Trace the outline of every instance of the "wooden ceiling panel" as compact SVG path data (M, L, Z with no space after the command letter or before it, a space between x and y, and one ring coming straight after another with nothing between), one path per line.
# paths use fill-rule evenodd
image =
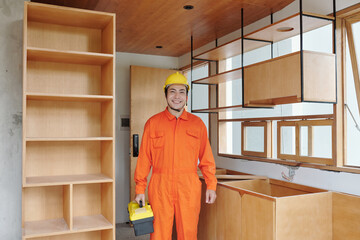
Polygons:
M116 13L116 49L120 52L126 52L170 56L180 56L190 51L190 39L192 34L194 39L194 47L197 48L234 31L241 27L241 8L244 8L244 24L245 26L267 16L272 12L277 12L295 0L34 0L37 2L85 9ZM190 10L186 10L182 7L186 5L193 5L194 9ZM164 47L161 49L156 49L159 45Z

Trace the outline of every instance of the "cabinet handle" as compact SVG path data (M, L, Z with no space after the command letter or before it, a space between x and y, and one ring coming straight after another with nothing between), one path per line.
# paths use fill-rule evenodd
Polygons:
M137 134L133 134L133 157L138 157L139 153L139 135Z

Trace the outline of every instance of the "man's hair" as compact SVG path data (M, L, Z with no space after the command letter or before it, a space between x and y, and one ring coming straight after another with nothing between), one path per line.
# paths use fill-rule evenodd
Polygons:
M168 86L166 86L165 89L165 95L167 98L168 89L170 85ZM186 96L188 96L188 90L189 92L188 88L184 85L186 90Z

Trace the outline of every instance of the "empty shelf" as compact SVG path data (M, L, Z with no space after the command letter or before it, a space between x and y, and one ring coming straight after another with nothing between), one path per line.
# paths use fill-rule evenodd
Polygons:
M54 219L37 221L25 222L24 225L24 233L25 237L44 236L56 235L57 234L67 232L69 231L69 228L66 222L63 218L59 219Z
M97 230L110 229L113 227L111 223L102 215L95 215L91 216L82 216L74 217L73 224L73 229L74 231L93 230Z
M27 49L27 56L28 60L39 61L59 62L68 63L83 64L96 65L100 65L104 64L113 59L113 55L111 54L94 53L90 52L67 51L50 49L29 47Z
M103 174L82 174L80 175L71 175L51 176L26 177L26 187L35 186L48 186L55 185L76 184L96 183L111 182L114 180Z
M91 102L100 102L112 100L113 98L112 96L100 95L84 95L64 94L56 94L36 93L27 93L27 96L26 94L28 100L38 100L59 101L70 101Z
M26 141L112 141L113 139L113 137L75 137L42 137L44 138L36 137L28 137L27 136Z

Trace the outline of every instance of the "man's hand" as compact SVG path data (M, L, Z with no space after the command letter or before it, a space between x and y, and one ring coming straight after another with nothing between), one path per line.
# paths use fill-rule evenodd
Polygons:
M137 194L135 198L135 200L140 206L140 202L141 200L144 207L145 205L145 194Z
M206 192L206 200L205 198L206 203L211 204L213 204L215 202L216 196L216 192L213 190L207 189Z

